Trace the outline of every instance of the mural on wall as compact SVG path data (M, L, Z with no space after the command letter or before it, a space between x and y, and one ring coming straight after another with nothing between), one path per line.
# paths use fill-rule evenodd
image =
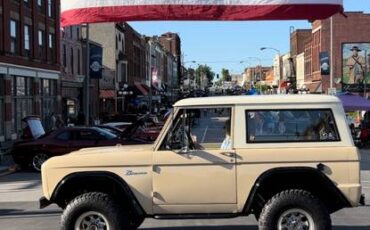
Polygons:
M342 60L343 72L342 70L343 75L342 77L343 87L345 91L364 91L364 83L366 82L367 89L369 87L370 79L369 67L370 43L346 43L342 45Z

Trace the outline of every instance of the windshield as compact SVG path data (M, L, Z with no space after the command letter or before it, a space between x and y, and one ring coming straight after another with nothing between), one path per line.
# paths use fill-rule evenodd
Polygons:
M118 137L118 136L104 129L98 129L99 135L105 137L105 139L110 140L117 139Z

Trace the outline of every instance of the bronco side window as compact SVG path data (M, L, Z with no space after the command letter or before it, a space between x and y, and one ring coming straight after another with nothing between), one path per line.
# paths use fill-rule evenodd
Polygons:
M180 110L177 116L174 120L172 127L160 149L177 150L184 148L188 148L189 150L202 149L232 149L231 126L231 108L201 108L199 109L186 109Z
M246 111L247 135L247 143L267 143L290 142L321 142L340 141L339 133L331 109L304 109L302 110L262 110Z

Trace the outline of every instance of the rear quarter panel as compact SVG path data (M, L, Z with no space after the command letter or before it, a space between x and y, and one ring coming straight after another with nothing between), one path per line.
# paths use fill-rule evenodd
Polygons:
M317 168L317 164L322 163L326 165L329 169L325 173L340 190L353 206L357 206L360 196L361 187L360 180L360 175L359 154L356 147L354 147L346 121L342 106L337 102L332 104L302 104L290 105L278 104L271 106L272 109L307 109L311 108L324 109L330 108L333 112L341 140L338 142L327 142L315 143L311 142L281 143L247 143L245 111L248 110L269 109L270 107L266 106L236 106L234 134L234 145L237 155L237 181L238 211L243 210L246 201L257 179L265 172L274 168L289 167L306 167Z

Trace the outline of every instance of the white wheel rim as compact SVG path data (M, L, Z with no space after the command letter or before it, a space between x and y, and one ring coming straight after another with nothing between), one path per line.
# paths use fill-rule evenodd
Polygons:
M41 153L37 154L33 157L32 163L34 168L35 169L38 171L41 171L41 167L44 162L49 158L48 155Z
M304 210L300 209L289 209L280 215L279 219L277 224L278 230L316 230L314 221L312 217L309 213Z
M102 214L98 212L90 211L86 212L79 216L75 223L75 225L74 229L77 230L110 230L110 227L107 218Z

